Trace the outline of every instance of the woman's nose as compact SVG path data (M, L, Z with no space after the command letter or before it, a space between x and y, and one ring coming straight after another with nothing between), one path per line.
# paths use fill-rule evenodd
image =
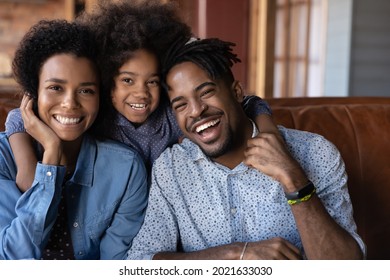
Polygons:
M77 94L68 92L70 93L65 94L62 103L62 107L70 109L80 108L80 104L77 97Z

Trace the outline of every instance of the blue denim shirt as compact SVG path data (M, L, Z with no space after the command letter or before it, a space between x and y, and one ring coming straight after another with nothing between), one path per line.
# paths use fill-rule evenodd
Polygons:
M51 229L55 221L61 196L61 189L65 187L65 198L68 205L68 223L76 259L122 259L130 246L143 221L145 208L147 203L147 174L140 156L125 145L110 141L99 141L89 136L85 136L82 144L75 171L71 179L65 182L65 166L52 166L38 163L33 184L29 190L22 194L17 187L15 181L17 170L8 140L4 133L0 133L0 259L39 259L49 237Z

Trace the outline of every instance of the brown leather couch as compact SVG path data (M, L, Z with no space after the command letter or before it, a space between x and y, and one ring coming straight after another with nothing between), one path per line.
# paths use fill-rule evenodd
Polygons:
M345 162L349 180L348 185L354 209L354 214L359 232L367 246L368 259L390 259L390 180L387 176L390 176L390 98L301 98L267 99L272 108L275 122L286 127L319 133L332 142L338 147ZM19 99L13 91L0 92L0 129L4 131L4 121L9 110L19 105Z
M368 259L390 259L390 98L359 97L335 98L299 98L271 99L267 100L272 108L275 122L286 127L309 131L320 134L335 144L338 148L346 164L346 170L349 178L348 185L354 209L354 215L359 232L366 244L367 248Z

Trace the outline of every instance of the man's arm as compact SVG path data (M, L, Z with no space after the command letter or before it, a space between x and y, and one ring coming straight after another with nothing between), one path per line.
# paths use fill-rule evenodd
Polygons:
M314 194L309 200L297 204L291 205L291 209L308 259L362 259L362 252L356 240L332 218L319 198ZM261 133L258 137L249 140L245 163L272 177L281 183L285 193L290 193L298 191L308 183L308 179L304 171L297 161L293 158L282 141L272 134ZM344 169L335 168L334 174L326 174L326 176L342 176ZM344 195L347 190L340 185L339 195ZM335 158L335 166L341 159ZM352 219L351 211L347 214ZM340 184L335 180L334 184ZM346 209L352 209L352 206Z
M205 249L194 252L183 253L177 252L161 252L154 255L153 260L172 260L176 259L187 260L297 260L302 259L298 248L282 238L271 238L273 239L255 242L239 242Z

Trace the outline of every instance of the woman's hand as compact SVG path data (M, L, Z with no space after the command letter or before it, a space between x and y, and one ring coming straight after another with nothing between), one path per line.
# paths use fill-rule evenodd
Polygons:
M24 126L28 134L29 134L37 141L43 146L44 152L42 162L44 164L55 165L59 165L61 160L62 152L62 143L60 139L54 131L38 118L35 114L33 110L33 105L36 101L31 97L27 95L24 95L20 107L21 115L24 122Z

